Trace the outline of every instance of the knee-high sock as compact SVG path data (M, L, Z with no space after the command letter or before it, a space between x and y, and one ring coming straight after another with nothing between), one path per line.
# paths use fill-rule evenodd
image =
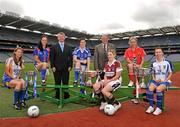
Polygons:
M154 106L154 102L153 104L154 101L154 98L153 93L154 95L153 91L151 91L148 89L146 93L147 98L149 102L149 105L153 107Z
M163 97L163 92L159 91L157 91L156 95L157 93L157 107L161 109L162 109Z
M24 89L20 91L20 100L21 102L24 101L25 93L26 95L26 89L25 91Z
M107 96L106 100L107 99L108 104L113 104L111 105L118 104L120 103L116 100L115 99L113 95L109 98Z
M113 95L112 95L108 97L106 97L108 104L114 104L115 99Z
M80 74L80 85L83 86L85 85L83 78L83 74ZM86 90L83 88L81 88L80 91L83 92Z
M100 93L96 93L96 94L99 98L101 103L102 102L106 102L106 100L103 94L102 93L101 91Z
M84 73L87 67L88 66L81 65L81 71L82 71L80 75L80 85L85 85L84 78Z
M130 81L134 82L135 81L134 76L135 75L129 75L129 77Z
M42 81L45 81L46 75L46 70L48 69L42 69L41 72L41 77Z
M132 93L135 98L136 96L136 89L134 89Z
M80 70L81 69L75 69L75 81L78 81Z
M20 95L20 91L15 89L14 90L14 104L16 104L19 100Z
M80 85L84 85L83 76L81 73L80 78Z

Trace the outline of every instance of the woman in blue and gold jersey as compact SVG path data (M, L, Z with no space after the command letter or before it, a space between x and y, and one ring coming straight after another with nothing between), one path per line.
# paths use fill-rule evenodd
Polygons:
M24 107L25 109L26 105L24 98L26 90L25 82L21 77L22 70L24 69L24 63L22 58L23 54L23 49L20 47L19 47L14 50L13 56L7 59L5 65L5 71L3 77L3 82L7 87L14 88L14 108L20 111L21 107Z

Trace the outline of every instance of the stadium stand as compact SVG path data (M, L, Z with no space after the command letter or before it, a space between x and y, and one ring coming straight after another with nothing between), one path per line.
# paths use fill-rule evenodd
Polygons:
M92 55L93 55L94 46L102 42L99 41L100 35L94 35L69 29L70 28L64 28L57 24L50 24L49 22L41 20L37 21L31 17L25 16L21 17L18 14L11 12L0 13L0 62L4 62L6 58L11 55L7 52L12 52L15 47L19 46L23 47L25 52L24 54L24 58L26 62L33 62L33 58L32 53L33 50L37 45L42 34L48 34L48 41L49 47L57 42L56 34L61 31L65 33L67 37L65 42L72 47L72 50L79 45L79 38L85 38L87 42L87 47L90 48ZM169 27L155 28L144 30L132 31L121 33L110 34L110 43L112 43L116 46L117 50L118 59L122 61L124 60L123 55L125 50L129 47L128 40L129 36L137 36L139 45L144 48L147 54L145 58L146 61L150 61L153 60L154 48L157 47L161 47L167 55L167 58L173 61L180 61L180 26L171 26L173 27L167 26Z
M152 60L154 56L152 55L146 55L145 57L145 61L151 61L151 58Z
M34 18L27 16L20 16L19 14L12 12L7 11L4 13L3 14L0 10L0 22L2 26L11 26L16 28L21 29L21 28L26 29L30 31L39 31L43 33L47 33L56 34L60 31L64 31L68 37L76 37L80 38L81 37L88 38L92 36L93 35L88 34L84 32L80 32L75 30L71 30L60 26L61 25L54 23L55 24L51 24L47 21L42 20L38 21L37 22Z
M23 56L23 60L27 62L28 63L32 63L34 61L33 58L32 54L27 54L26 52ZM30 57L29 58L29 56L30 56Z
M117 60L122 61L124 61L124 56L117 56Z
M180 61L180 54L172 54L168 56L167 55L167 59L171 61L178 62Z
M9 56L10 55L5 54L7 53L1 52L0 53L0 63L4 63L5 61Z

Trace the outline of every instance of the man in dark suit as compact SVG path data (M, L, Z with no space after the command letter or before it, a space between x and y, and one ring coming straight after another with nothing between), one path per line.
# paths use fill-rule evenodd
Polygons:
M115 46L111 43L109 43L109 36L107 35L102 35L101 38L102 43L95 46L94 55L94 67L96 71L104 70L104 66L105 64L108 60L107 55L107 51L111 49L115 49Z
M50 58L51 66L54 76L56 86L57 85L62 85L60 84L67 85L68 85L69 79L69 73L72 67L73 60L72 51L71 47L66 44L65 43L65 34L63 32L59 32L57 36L58 40L58 43L52 46L51 49ZM56 89L56 94L55 96L58 100L60 96L60 92L59 89ZM69 93L67 92L64 93L64 98L66 99L70 97Z

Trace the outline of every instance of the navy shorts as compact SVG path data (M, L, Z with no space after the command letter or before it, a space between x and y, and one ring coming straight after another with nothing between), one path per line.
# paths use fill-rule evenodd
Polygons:
M10 80L11 82L12 78L6 75L4 75L3 78L3 84L4 86L10 88L8 87Z
M153 80L152 81L151 79L150 84L152 83L157 87L160 85L165 85L166 87L171 85L171 82L168 81L164 82L159 82L159 83Z

